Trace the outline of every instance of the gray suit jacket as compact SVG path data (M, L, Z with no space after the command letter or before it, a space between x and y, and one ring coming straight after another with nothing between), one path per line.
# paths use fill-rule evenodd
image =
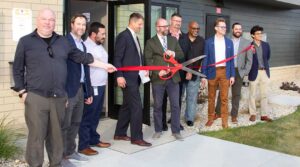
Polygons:
M237 56L237 64L238 72L241 78L242 78L247 75L248 75L251 69L253 56L252 50L251 49ZM251 41L248 40L242 37L241 36L238 51L238 53L245 49L246 48L251 44Z

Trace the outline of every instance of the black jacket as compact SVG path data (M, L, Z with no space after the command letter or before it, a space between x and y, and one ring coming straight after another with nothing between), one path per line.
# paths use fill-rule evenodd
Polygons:
M66 38L53 32L53 35L49 45L39 36L35 29L35 31L21 38L18 43L15 55L14 63L13 68L13 72L15 83L15 91L25 89L45 97L66 97L66 90L65 90L67 75L67 59L70 58L75 62L85 64L91 64L94 60L92 55L82 52L78 49L70 44ZM26 78L26 81L23 79Z

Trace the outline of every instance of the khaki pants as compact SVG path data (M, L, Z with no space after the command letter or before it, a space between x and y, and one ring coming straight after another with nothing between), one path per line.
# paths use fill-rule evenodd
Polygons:
M216 76L214 79L210 80L208 80L208 120L212 121L214 120L215 108L215 104L216 90L218 85L219 85L220 91L221 107L221 111L222 125L228 125L228 99L229 81L226 77L226 68L221 67L217 67L216 72Z
M60 165L63 155L63 144L61 131L61 127L65 111L66 97L60 98L46 98L31 92L30 91L27 95L25 102L25 119L28 129L28 137L26 149L26 153L25 158L30 167L42 167L44 159L44 146L45 144L48 155L50 163L50 167L57 167L62 165Z
M267 75L265 70L258 70L258 74L256 79L255 81L251 81L249 82L250 90L250 98L249 109L250 115L255 115L257 114L255 101L256 97L256 93L258 85L259 85L260 98L261 106L261 116L266 116L266 112L268 111L268 107L267 92L267 88L269 81L269 79Z

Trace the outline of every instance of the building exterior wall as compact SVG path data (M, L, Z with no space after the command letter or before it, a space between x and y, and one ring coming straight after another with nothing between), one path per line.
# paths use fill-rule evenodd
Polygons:
M299 54L300 40L299 41L300 33L300 10L294 10L282 9L264 5L254 4L253 3L237 1L238 2L224 1L224 6L222 9L222 15L226 15L230 17L230 24L236 22L240 22L243 26L245 32L250 32L251 27L258 24L263 27L267 36L267 40L270 44L271 48L271 58L270 63L272 67L300 64L300 58ZM188 21L195 20L200 24L200 32L203 37L205 37L205 30L206 14L216 14L216 5L215 1L207 0L182 0L180 1L166 1L165 3L180 5L179 11L183 18L183 23L182 28L185 33L187 30ZM159 0L153 0L153 2L162 2ZM226 25L231 29L230 25Z
M39 10L45 8L49 8L55 11L57 19L56 22L56 31L61 35L63 28L63 0L1 0L0 3L0 118L4 116L8 115L8 120L13 120L13 123L17 126L24 127L24 104L20 100L15 92L10 89L11 85L10 83L11 75L9 64L8 62L13 61L17 42L13 41L12 36L12 12L13 8L23 8L32 10L32 26L35 30L35 21Z

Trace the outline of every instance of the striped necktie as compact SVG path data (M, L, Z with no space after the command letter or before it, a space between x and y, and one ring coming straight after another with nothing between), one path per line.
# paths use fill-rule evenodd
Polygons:
M167 49L167 45L166 36L163 36L162 39L162 44L164 51L165 51L169 50Z

